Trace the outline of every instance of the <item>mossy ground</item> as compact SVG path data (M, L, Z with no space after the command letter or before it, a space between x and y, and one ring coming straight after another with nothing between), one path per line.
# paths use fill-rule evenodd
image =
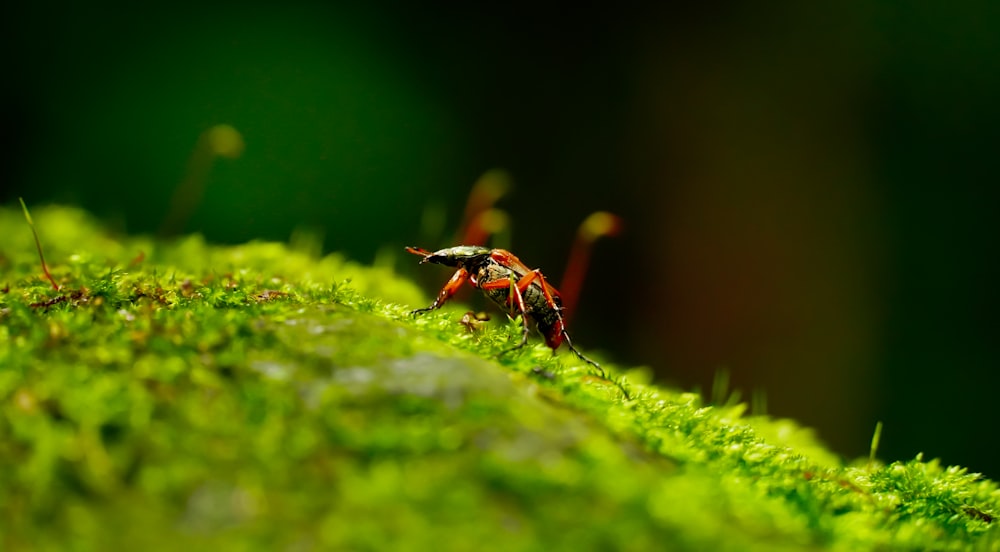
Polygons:
M705 405L699 396L650 385L645 372L603 364L630 389L632 400L572 355L553 356L542 344L502 357L494 356L518 338L518 325L495 323L474 334L459 324L460 306L413 318L407 312L428 302L427 294L387 269L359 266L335 255L319 258L307 239L292 247L267 242L217 248L194 236L169 242L107 236L91 218L75 209L52 207L33 212L59 291L43 279L29 228L19 210L0 208L0 550L605 550L964 549L1000 550L1000 492L994 482L930 461L843 463L792 421L745 416L743 404Z

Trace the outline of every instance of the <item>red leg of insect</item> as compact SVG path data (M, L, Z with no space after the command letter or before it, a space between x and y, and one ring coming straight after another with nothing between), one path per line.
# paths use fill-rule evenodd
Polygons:
M445 285L441 290L433 303L428 307L414 310L409 314L414 315L440 308L469 278L469 274L464 268L460 268Z
M527 276L521 278L516 284L511 277L491 281L486 283L482 283L478 286L483 290L488 290L506 288L510 288L510 296L508 300L511 304L511 316L516 312L520 312L523 326L521 343L498 354L502 355L522 348L527 344L530 330L528 324L527 310L524 303L521 287L521 283Z
M522 335L522 339L519 345L508 351L504 351L504 353L524 347L527 343L529 335L527 309L525 305L522 291L526 290L531 281L530 276L535 273L530 273L523 277L515 284L510 277L510 286L513 300L511 306L513 311L514 308L521 313L523 328ZM511 277L514 277L512 272Z

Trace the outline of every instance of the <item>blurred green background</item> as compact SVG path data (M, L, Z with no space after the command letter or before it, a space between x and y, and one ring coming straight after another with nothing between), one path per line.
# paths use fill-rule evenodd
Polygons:
M984 1L957 4L847 1L829 4L722 2L710 5L546 11L531 4L440 6L374 3L361 7L300 3L18 5L4 18L5 81L0 93L6 145L3 149L2 202L9 205L21 194L32 205L56 202L83 205L121 232L152 233L161 225L202 132L222 122L238 129L246 145L240 158L218 160L204 178L205 193L184 229L217 242L288 238L296 228L322 234L326 250L343 250L358 261L391 260L435 290L448 273L415 268L401 246L440 247L455 230L471 184L489 168L506 168L516 186L500 205L512 215L512 249L524 260L558 278L577 224L594 209L612 210L626 218L626 235L599 243L572 329L578 344L624 363L649 365L665 383L708 389L717 370L728 370L734 387L766 393L768 413L799 419L848 458L866 453L876 420L885 421L880 457L907 459L920 452L1000 478L995 403L1000 387L1000 265L997 261L1000 139L1000 3ZM426 212L444 213L436 231L423 222Z

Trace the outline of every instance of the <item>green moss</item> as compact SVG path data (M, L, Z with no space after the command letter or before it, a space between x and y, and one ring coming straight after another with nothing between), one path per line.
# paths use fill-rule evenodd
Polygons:
M554 356L540 343L520 353L494 356L520 336L517 323L495 324L474 334L459 324L460 306L412 319L407 311L430 302L424 292L388 269L360 266L335 255L317 258L315 245L299 235L294 248L268 242L216 248L195 235L170 242L111 237L79 210L52 207L33 211L58 292L41 273L33 238L19 209L0 210L0 413L0 549L7 550L286 550L470 550L566 550L1000 549L1000 493L995 482L920 459L886 465L845 465L793 421L743 416L744 405L705 406L699 396L647 384L645 372L604 364L631 391L633 401L570 354Z

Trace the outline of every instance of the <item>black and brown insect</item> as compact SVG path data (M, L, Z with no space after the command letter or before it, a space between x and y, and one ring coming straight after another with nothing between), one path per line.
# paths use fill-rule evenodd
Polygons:
M409 253L422 256L421 264L432 263L457 268L456 272L440 291L437 297L430 306L412 311L414 315L437 309L450 299L465 282L480 289L488 298L513 316L520 314L523 322L522 340L519 344L501 354L520 349L527 344L529 335L529 319L533 321L538 331L544 338L547 346L555 352L564 342L575 355L598 370L602 378L606 376L600 365L587 357L574 347L566 328L561 297L559 292L538 269L531 269L509 251L478 246L465 245L448 248L433 252L418 247L406 247Z

